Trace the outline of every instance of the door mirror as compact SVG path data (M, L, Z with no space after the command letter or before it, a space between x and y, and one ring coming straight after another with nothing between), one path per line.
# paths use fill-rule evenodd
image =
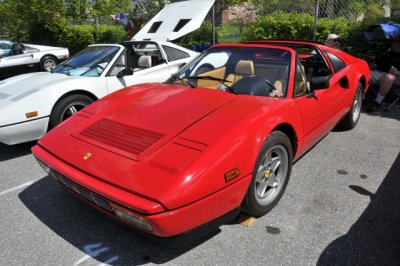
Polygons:
M310 81L310 87L311 91L323 89L325 89L329 88L329 76L322 76L320 77L312 77Z
M120 71L117 75L118 78L125 77L123 76L133 75L134 72L133 69L129 68L124 68L124 69Z
M186 65L188 63L185 62L180 64L179 64L178 68L180 69Z

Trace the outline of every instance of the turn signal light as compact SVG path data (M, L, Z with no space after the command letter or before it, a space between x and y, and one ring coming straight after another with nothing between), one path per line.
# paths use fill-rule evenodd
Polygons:
M36 111L32 111L34 112L30 112L26 113L26 117L29 118L35 117L38 116L38 112Z
M235 168L229 171L230 172L225 173L225 181L228 182L240 176L240 170L239 168Z

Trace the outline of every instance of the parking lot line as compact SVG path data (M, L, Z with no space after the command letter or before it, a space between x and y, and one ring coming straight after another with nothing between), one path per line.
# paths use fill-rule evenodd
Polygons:
M19 186L0 192L0 196L2 196L3 195L14 191L28 186L34 183L32 182L34 181L32 181L24 183Z

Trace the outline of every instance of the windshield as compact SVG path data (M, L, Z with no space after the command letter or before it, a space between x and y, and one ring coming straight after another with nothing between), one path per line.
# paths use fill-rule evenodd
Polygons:
M116 46L92 46L88 47L56 67L52 71L52 73L58 73L65 74L73 76L86 76L99 77L121 48Z
M245 94L263 96L283 97L286 95L289 76L289 69L291 57L290 51L277 48L239 47L228 47L215 47L210 49L201 55L184 67L176 74L171 77L166 83L178 83L195 88L199 87L212 89L223 90L237 94Z

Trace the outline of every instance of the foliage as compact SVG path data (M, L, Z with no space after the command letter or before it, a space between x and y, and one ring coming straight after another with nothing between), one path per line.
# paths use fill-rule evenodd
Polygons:
M204 45L207 44L212 44L212 26L211 22L204 22L201 27L197 30L191 33L190 33L179 40L178 41L179 44L188 48L191 49L192 46L198 44Z
M337 34L337 35L341 36L341 39L347 39L345 38L350 37L352 36L348 36L349 34L350 29L354 27L355 21L347 20L346 18L342 17L337 17L339 18L332 19L326 18L322 18L318 20L317 27L316 40L320 42L325 42L326 39L328 34L333 33Z
M79 51L83 49L87 46L94 43L120 43L127 39L127 34L120 25L101 25L99 28L98 33L96 33L96 29L95 25L88 24L84 25L65 25L61 31L54 32L54 35L59 45L64 45L70 49L70 54L74 54ZM98 40L96 41L97 34L98 36Z
M100 25L98 34L98 38L97 43L120 43L128 39L127 32L119 25Z
M93 25L67 25L63 30L61 34L57 36L58 40L63 42L70 50L70 53L73 54L87 46L87 45L95 43L95 30Z
M8 0L0 0L0 35L6 35L12 40L18 42L27 42L68 47L72 53L81 49L94 42L121 42L127 38L122 26L111 19L108 15L132 11L131 17L136 26L140 27L152 17L167 3L177 2L181 0L40 0L26 0L22 1ZM216 0L215 8L216 42L235 42L239 40L262 39L300 39L311 40L313 36L314 13L314 0L307 1L289 0ZM388 46L385 42L367 42L362 33L369 24L388 22L383 16L385 4L390 4L393 11L400 8L400 0L318 0L320 9L316 37L317 41L324 42L328 33L335 33L341 36L341 48L355 55L371 60ZM190 48L194 44L207 44L212 42L212 27L211 22L205 22L198 30L178 40ZM222 13L226 9L233 17L227 22L222 20ZM107 20L102 20L97 33L94 20L100 16L104 16ZM260 14L266 14L255 21L252 20ZM82 24L78 26L72 25L72 21ZM281 10L289 13L275 12ZM390 20L397 21L393 16Z
M237 41L241 36L242 32L242 28L236 24L235 23L232 23L228 24L224 24L216 28L216 35L217 40L222 40L226 43L233 43Z
M291 13L275 12L270 15L266 16L262 16L258 17L256 21L250 24L243 30L242 37L242 41L246 40L265 39L295 39L310 40L312 39L313 25L313 17L310 15L302 13Z
M0 27L12 40L21 42L22 41L28 41L31 37L31 32L36 31L38 26L42 27L45 25L50 24L61 19L64 15L63 8L63 0L55 0L51 1L41 0L28 0L22 1L4 0L0 2Z
M65 4L65 12L67 17L74 20L85 20L89 18L115 14L127 12L131 11L131 0L88 0L64 0Z
M340 35L340 49L354 55L365 59L370 62L374 62L377 56L388 49L389 45L389 41L368 41L364 36L365 29L371 24L384 23L388 22L390 19L382 17L374 18L369 18L361 21L353 20L349 20L343 17L339 17L334 19L322 18L318 20L317 28L316 41L324 42L329 33L334 33ZM313 30L313 16L306 14L276 12L268 16L259 17L255 22L248 25L243 31L242 37L241 41L263 39L289 39L312 40ZM396 19L392 16L391 20L400 21L400 17Z

